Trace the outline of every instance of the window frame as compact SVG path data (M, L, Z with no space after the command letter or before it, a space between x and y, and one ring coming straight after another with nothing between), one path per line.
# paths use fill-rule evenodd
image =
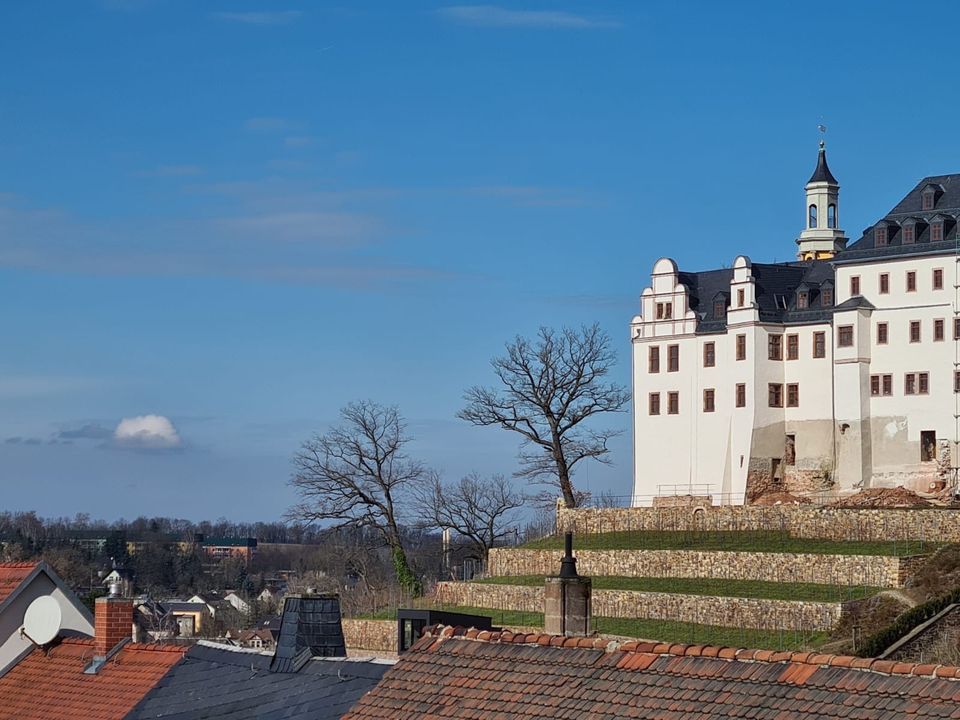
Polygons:
M725 300L714 300L714 319L718 320L721 319L725 319L727 315L727 304Z
M932 290L944 290L944 268L934 268L932 271Z
M918 320L910 320L909 325L908 342L911 344L917 344L922 342L922 322Z
M933 322L933 342L941 342L945 341L945 318L935 318Z
M833 287L822 287L821 290L821 307L830 307L834 305L833 298Z
M826 359L826 331L817 331L813 333L812 340L813 344L812 351L812 357L815 359Z
M809 295L808 291L798 291L797 296L797 309L807 309L809 305Z
M704 368L716 366L716 357L715 342L711 341L709 342L705 342L703 346L703 366Z
M837 206L835 203L829 203L827 210L827 229L835 229L838 227Z
M906 271L905 284L906 292L917 292L916 271Z
M648 395L648 416L659 416L661 412L660 392L650 392Z
M786 335L786 360L799 360L799 334L794 333Z
M707 413L711 413L715 412L715 388L707 388L703 390L703 412Z
M737 307L741 308L745 306L745 289L741 288L737 288Z
M893 375L889 373L886 374L881 374L882 388L882 396L887 397L893 397Z
M960 393L960 370L954 370L954 393Z
M782 408L784 400L783 383L768 383L768 406L772 408Z
M670 391L667 393L668 397L668 402L667 415L679 415L679 391Z
M921 207L922 211L927 211L935 209L935 191L929 190L921 193Z
M661 372L660 357L660 345L651 345L648 350L648 374L658 374Z
M786 386L786 407L791 408L799 408L799 383L788 383Z
M855 343L854 330L854 326L852 325L842 325L838 327L837 338L837 346L842 348L853 347Z
M746 334L737 334L735 337L735 355L736 361L742 361L746 360L747 354L747 338Z
M673 303L672 301L665 301L661 302L656 302L656 320L671 320L673 319L672 315Z
M930 242L940 242L943 240L944 230L944 221L939 221L930 223Z
M889 342L889 333L888 322L878 322L876 325L876 345L887 345Z
M930 391L929 372L917 372L917 395L929 395Z
M747 402L746 387L746 383L737 383L735 386L735 407L740 408L746 407Z
M850 277L850 294L852 298L861 294L861 279L859 275L854 275Z
M879 294L889 294L889 273L880 273L879 277L878 290Z
M911 244L915 244L916 238L915 225L911 223L902 225L901 245Z
M783 334L768 334L768 359L772 361L783 361Z
M884 225L875 227L875 247L880 247L887 246L889 242L889 234L887 226Z
M680 364L680 348L679 344L671 344L667 346L667 373L675 372L679 372Z

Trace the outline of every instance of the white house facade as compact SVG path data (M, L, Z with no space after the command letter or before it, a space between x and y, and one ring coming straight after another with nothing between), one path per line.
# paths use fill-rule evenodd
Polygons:
M960 316L958 309L960 174L924 178L898 205L849 245L840 224L839 184L830 171L822 142L816 170L806 186L805 227L797 240L798 260L764 265L739 255L728 269L684 273L669 257L655 262L650 285L641 295L641 312L631 323L634 412L634 504L652 504L654 498L679 494L711 495L716 503L743 503L770 491L850 493L862 488L902 486L925 492L956 488L960 372Z

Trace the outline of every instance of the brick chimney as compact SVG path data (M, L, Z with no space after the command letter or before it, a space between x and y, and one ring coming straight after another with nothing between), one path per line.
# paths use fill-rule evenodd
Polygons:
M132 599L120 597L118 589L112 587L110 596L97 598L95 605L95 647L94 656L102 658L107 656L122 640L131 638L133 617L133 603Z
M561 562L561 568L558 576L553 576L545 578L544 613L545 632L549 634L572 636L586 636L592 634L592 578L580 576L576 569L576 560L573 555L572 542L573 534L568 531L565 535L565 554Z

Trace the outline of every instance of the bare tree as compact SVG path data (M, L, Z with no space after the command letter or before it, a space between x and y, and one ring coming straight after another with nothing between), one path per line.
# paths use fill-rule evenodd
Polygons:
M608 464L608 441L620 431L587 429L583 424L596 414L622 411L631 398L625 387L605 379L616 360L608 336L595 324L578 330L541 328L534 342L519 336L506 345L507 354L490 361L503 387L495 388L474 386L465 392L466 406L457 416L479 426L499 426L518 433L525 438L520 453L521 467L518 476L558 487L568 508L577 506L577 494L572 483L571 472L576 464L588 457Z
M370 401L350 403L340 411L342 423L322 435L317 435L304 443L293 459L295 471L291 482L300 496L300 502L287 513L290 519L309 522L334 521L333 527L373 528L379 533L391 552L397 580L405 590L416 592L420 586L409 564L402 537L400 509L404 494L425 477L426 471L422 464L407 457L402 450L409 440L403 419L395 407L385 407Z
M486 565L489 550L495 543L511 534L518 521L518 509L523 507L526 499L524 495L515 491L509 482L501 475L484 478L473 472L455 483L444 484L437 475L433 475L426 484L426 488L421 504L427 514L427 524L431 527L450 530L465 538Z

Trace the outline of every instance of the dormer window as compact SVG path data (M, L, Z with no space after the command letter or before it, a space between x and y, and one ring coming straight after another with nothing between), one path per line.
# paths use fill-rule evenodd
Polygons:
M833 289L830 287L822 287L821 290L821 305L824 307L829 307L833 305Z
M932 210L935 205L935 192L931 187L923 192L922 197L922 210Z
M836 205L832 203L828 205L827 220L827 227L834 230L837 226Z
M913 223L909 223L904 225L902 229L902 244L911 244L915 242L915 227Z
M817 228L818 219L817 218L817 206L814 204L810 204L808 211L808 226L811 230Z
M886 225L878 225L875 229L875 247L887 246L888 242L888 230Z
M797 301L796 305L797 309L804 309L808 308L809 304L809 293L806 291L799 291L797 295Z
M719 320L725 319L727 312L727 304L725 299L716 299L714 302L714 309L713 311L714 319Z
M930 242L941 242L944 238L944 217L939 216L934 218L930 226Z

